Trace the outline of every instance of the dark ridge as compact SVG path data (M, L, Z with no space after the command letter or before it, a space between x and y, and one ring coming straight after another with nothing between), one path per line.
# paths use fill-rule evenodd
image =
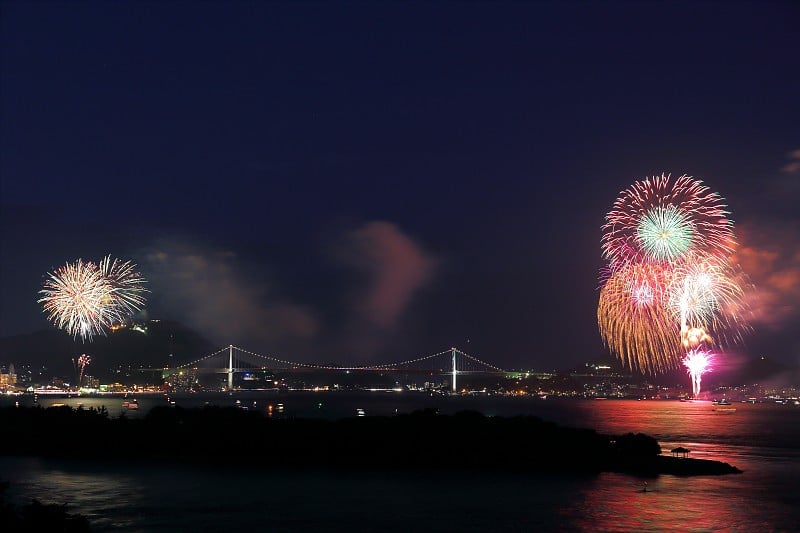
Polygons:
M90 343L76 340L63 331L53 328L29 334L0 338L0 362L29 365L34 368L47 367L49 376L75 376L72 359L84 352L92 356L92 364L87 371L91 374L106 379L114 377L110 369L131 366L135 367L160 368L166 364L173 365L185 363L219 349L195 331L177 322L150 320L137 323L139 330L130 326L95 337Z
M0 426L9 437L0 441L0 454L23 455L100 460L151 460L217 464L234 454L248 457L248 464L274 468L301 468L483 470L590 474L611 471L650 476L666 473L681 475L699 475L735 473L740 470L724 463L663 457L657 440L642 434L629 434L612 438L591 430L564 427L529 416L509 417L486 417L476 412L463 412L447 417L428 410L390 417L347 418L337 421L309 419L270 419L260 412L226 408L183 409L178 407L156 407L144 419L109 418L107 412L59 407L45 409L8 407L0 410ZM54 440L52 435L92 435L91 439L75 438Z

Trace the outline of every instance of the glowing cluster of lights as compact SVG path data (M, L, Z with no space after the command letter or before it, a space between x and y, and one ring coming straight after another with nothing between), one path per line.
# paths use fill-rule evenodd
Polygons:
M729 259L736 245L732 222L721 197L697 180L685 175L676 178L663 174L636 182L620 194L606 218L601 242L603 255L608 264L601 279L598 319L601 336L606 344L627 366L651 373L662 372L684 364L698 376L709 369L710 353L702 350L702 345L719 344L718 340L738 340L744 327L746 277ZM706 365L699 364L704 353Z
M57 327L64 330L75 338L79 337L83 340L91 340L93 336L106 333L106 330L124 322L143 307L145 300L144 280L137 271L134 264L113 259L108 256L98 264L80 259L70 262L47 274L38 302L42 304L48 319Z

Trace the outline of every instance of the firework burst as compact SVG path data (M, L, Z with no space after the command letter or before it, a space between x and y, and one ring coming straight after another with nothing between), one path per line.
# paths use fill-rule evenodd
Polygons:
M627 366L651 373L661 372L686 363L687 351L692 355L690 362L701 360L701 345L740 339L744 326L746 278L739 268L730 264L729 258L735 247L733 227L721 197L697 180L685 175L673 180L670 175L662 175L636 182L622 193L608 214L603 228L602 251L609 266L602 271L598 315L598 324L603 341Z
M665 207L655 207L644 213L639 222L636 234L636 241L645 254L657 261L666 260L675 260L688 250L693 242L694 232L691 222L672 204Z
M615 271L626 262L672 262L678 260L686 253L693 250L701 250L705 253L714 256L726 257L732 252L734 243L732 222L728 218L722 198L699 181L685 175L673 180L670 175L662 175L635 182L632 187L623 191L606 217L602 242L603 254Z
M128 261L123 261L106 256L100 263L99 267L110 286L110 302L118 318L116 322L122 322L140 310L144 306L145 300L144 294L146 290L144 286L145 281L136 270L136 265Z
M79 388L82 384L83 377L84 375L85 369L91 362L91 358L88 354L83 354L77 358L77 364L80 370L78 386Z
M107 328L124 321L141 309L144 303L144 281L139 274L135 272L135 265L128 262L112 261L108 256L99 265L81 259L66 264L47 275L38 302L42 304L49 321L75 338L91 341L94 336L105 333Z
M662 372L674 366L674 361L679 360L682 354L680 344L675 342L678 327L665 303L666 294L665 289L669 284L670 270L656 265L631 263L612 275L606 282L601 290L598 308L598 324L603 341L628 367L650 372Z
M108 317L105 303L110 297L110 288L102 273L95 264L78 259L73 263L68 263L48 274L38 302L43 304L43 308L50 321L57 327L64 330L73 337L91 340L93 336L103 333Z
M727 263L716 260L706 260L692 259L674 267L671 287L669 289L668 304L674 316L680 323L681 331L691 335L693 331L700 330L704 332L698 342L710 341L709 331L718 333L721 339L740 338L740 330L747 328L741 317L746 311L745 291L746 279L741 270ZM697 344L687 344L687 338L683 338L684 347L695 348Z
M702 375L711 370L711 365L713 357L711 353L700 349L694 349L687 353L682 362L686 368L692 379L693 397L697 398L700 392Z

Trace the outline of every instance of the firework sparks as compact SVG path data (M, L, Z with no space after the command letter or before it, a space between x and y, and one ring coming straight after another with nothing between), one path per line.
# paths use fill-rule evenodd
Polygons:
M689 249L693 241L694 231L691 222L672 204L665 207L655 207L644 213L639 222L636 234L637 243L647 255L658 261L663 260L674 260L678 258Z
M42 304L49 321L75 338L91 341L92 337L106 332L106 328L123 321L142 308L144 301L144 281L130 262L122 262L106 257L100 265L80 259L66 264L47 275L38 302Z
M603 342L628 366L652 374L680 366L688 349L692 354L703 345L732 339L739 340L746 326L742 320L745 310L744 290L746 278L739 268L731 265L728 258L736 246L732 226L721 197L697 180L684 175L674 180L667 174L636 182L621 194L608 214L603 229L602 250L609 266L601 273L601 287L598 308L598 324Z
M744 276L739 269L735 268L727 263L716 260L699 260L693 259L675 267L672 285L669 289L669 306L674 316L679 319L684 345L693 349L698 344L685 344L694 336L699 336L698 343L711 340L707 333L708 330L722 332L735 332L744 327L740 320L746 306L744 296Z
M711 371L711 363L713 358L711 353L700 349L696 349L688 352L682 361L692 379L693 397L697 398L700 392L702 375L707 372Z
M110 298L110 287L102 274L95 264L78 259L73 263L68 263L48 275L43 288L40 292L42 296L39 300L50 321L56 326L76 338L91 339L94 335L102 334L107 318L105 314L107 307L104 303Z
M690 328L687 326L681 326L681 342L684 348L691 349L698 347L702 343L708 343L710 344L714 342L713 340L703 328L696 327Z
M664 301L666 297L664 289L668 284L669 269L657 265L641 264L629 264L609 278L601 290L598 308L598 321L601 335L605 343L629 367L650 372L661 372L673 367L675 360L679 360L682 354L680 344L675 342L678 327Z
M128 317L141 310L145 303L144 292L144 280L136 270L136 265L128 261L123 262L117 259L112 260L110 256L106 256L100 263L100 269L110 286L110 297L115 312L118 316L117 322L122 322Z
M627 262L653 262L678 260L684 254L693 250L701 250L708 255L726 257L732 252L734 242L732 222L728 218L722 198L699 181L685 175L673 180L670 175L663 175L635 182L632 187L623 191L606 217L602 242L603 255L610 263L612 269L616 270Z
M91 358L88 354L83 354L77 358L77 364L80 370L79 381L78 386L81 387L83 378L85 369L91 362Z

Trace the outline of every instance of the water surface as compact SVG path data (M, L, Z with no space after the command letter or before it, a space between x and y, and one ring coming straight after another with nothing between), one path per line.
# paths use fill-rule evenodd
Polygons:
M287 395L215 397L215 404L239 401L259 410L283 402L285 416L316 414L333 418L354 413L357 406L369 414L388 414L433 406L446 413L471 408L490 414L532 414L572 426L592 427L603 433L645 432L657 437L667 451L679 445L692 449L690 456L726 461L744 470L744 474L685 478L668 475L647 479L607 472L594 477L532 476L511 471L491 474L471 474L467 464L462 472L371 472L285 471L277 463L273 469L252 469L247 458L232 454L224 468L44 460L36 458L0 458L2 476L13 483L12 496L18 502L35 496L45 502L68 503L89 518L96 531L252 530L289 531L408 531L414 529L442 531L530 530L571 531L796 531L800 520L800 493L796 490L800 472L800 409L774 404L737 404L734 414L717 414L710 404L655 401L555 401L524 398L453 398L380 393L335 395L292 392ZM166 402L163 398L138 398L143 408L131 416L141 416L148 406ZM204 404L209 398L178 398L185 405ZM102 439L102 435L65 435L60 438ZM459 446L445 437L421 436L440 439L442 447ZM118 448L124 458L126 443L107 443ZM86 407L96 400L80 399Z

